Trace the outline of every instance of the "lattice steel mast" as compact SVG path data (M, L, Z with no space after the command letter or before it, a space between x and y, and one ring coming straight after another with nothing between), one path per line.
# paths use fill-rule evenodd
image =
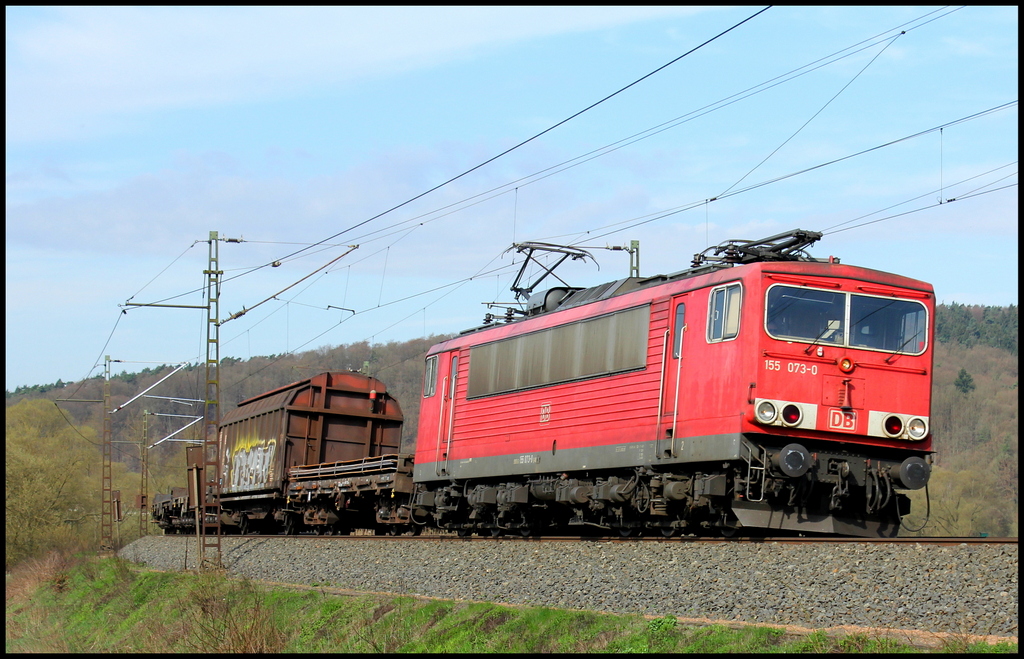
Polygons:
M201 530L200 567L221 567L220 481L221 477L221 458L218 446L220 396L219 355L219 310L221 279L223 272L219 267L218 231L211 231L209 241L209 261L207 271L207 316L206 361L205 375L206 379L204 416L205 428L203 455L203 487L197 504L202 512L200 522Z

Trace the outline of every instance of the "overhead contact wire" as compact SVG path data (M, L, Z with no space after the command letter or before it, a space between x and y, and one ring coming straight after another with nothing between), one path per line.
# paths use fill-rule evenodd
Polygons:
M890 39L886 45L845 85L800 127L762 160L732 185L714 198L717 198L726 194L759 168L785 145L794 138L831 104L837 98L881 56L897 39L905 33L904 31Z
M597 158L643 140L731 104L745 99L840 60L858 53L876 44L878 39L884 34L905 28L904 32L909 32L964 8L959 7L915 25L911 25L943 10L939 9L878 34L873 37L839 50L827 56L781 75L698 109L612 143L507 183L495 187L462 200L399 222L389 227L369 232L360 237L360 240L376 240L365 238L392 228L396 228L413 221L451 209L449 212L421 222L420 226L504 194L508 192L507 188L517 185L529 185ZM307 250L322 244L336 236L332 236L316 243L296 243L261 241L246 241L273 244L300 244L305 245L304 249L292 253L277 260L282 262ZM246 271L223 280L227 282L265 267L267 264L235 269ZM197 289L158 301L163 302L201 290ZM486 195L491 195L467 206L455 207ZM338 245L327 245L326 249ZM845 51L852 51L842 55ZM399 208L402 204L394 208Z
M1017 182L990 190L979 192L969 193L959 197L947 200L946 202L937 202L932 204L893 215L884 217L830 232L829 235L857 228L907 215L937 207L951 203L995 192L1017 186Z
M1019 103L1015 100L965 117L881 144L842 157L757 183L723 194L715 199L719 200L740 194L847 160L937 131L943 128L973 120L1009 108ZM707 200L699 200L687 204L641 216L644 220L628 224L639 218L633 218L609 224L584 232L580 238L570 243L574 245L585 237L589 239L600 238L642 225L701 206ZM590 235L593 232L620 226L626 225L598 235Z
M767 6L750 16L638 79L557 123L496 155L461 173L407 200L305 248L290 254L283 258L289 258L306 250L338 237L396 210L441 188L473 172L542 136L560 126L570 121L677 62L758 16L772 7Z

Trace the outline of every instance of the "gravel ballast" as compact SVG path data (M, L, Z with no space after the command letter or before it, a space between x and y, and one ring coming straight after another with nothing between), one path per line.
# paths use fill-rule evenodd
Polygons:
M848 625L980 635L1016 636L1018 625L1018 553L1016 545L951 545L831 543L805 544L760 543L750 544L573 541L541 542L456 542L428 539L407 542L373 538L248 538L222 537L223 560L228 573L257 580L306 585L326 585L344 589L620 613L804 626L814 628ZM161 570L194 569L197 546L194 536L146 536L118 552L123 558Z

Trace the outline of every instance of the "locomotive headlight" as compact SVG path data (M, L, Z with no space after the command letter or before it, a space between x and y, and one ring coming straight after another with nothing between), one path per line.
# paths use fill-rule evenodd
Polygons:
M764 424L769 424L773 422L777 415L777 411L774 405L767 401L762 401L757 407L756 412L757 420Z
M850 373L853 369L855 364L851 358L847 357L843 357L838 364L840 370L844 373Z
M925 436L927 431L927 426L923 419L917 418L912 418L907 425L907 429L911 438L919 440Z
M900 435L904 428L902 419L894 415L890 415L885 418L883 422L883 430L890 436L895 437Z

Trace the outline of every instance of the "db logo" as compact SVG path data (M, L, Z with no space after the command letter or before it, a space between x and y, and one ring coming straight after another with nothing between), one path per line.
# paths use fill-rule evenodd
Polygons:
M828 427L831 429L848 432L853 432L856 427L856 413L853 411L845 411L841 409L833 408L829 410Z
M540 423L546 423L550 421L551 417L551 403L546 403L541 405L540 410Z

